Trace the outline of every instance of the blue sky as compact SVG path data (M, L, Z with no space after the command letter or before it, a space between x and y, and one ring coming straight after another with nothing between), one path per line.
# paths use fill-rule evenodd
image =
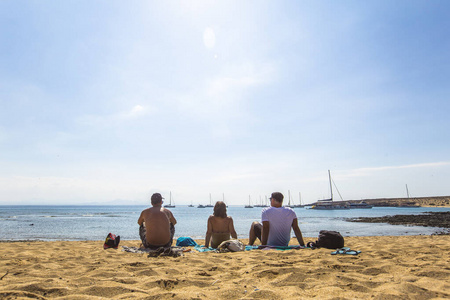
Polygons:
M450 1L134 1L125 4L120 1L0 1L0 204L75 204L94 203L145 204L154 191L167 196L171 190L175 204L207 203L211 192L213 201L225 198L229 204L246 204L249 194L255 202L274 191L290 192L297 203L300 192L305 203L328 197L328 168L344 199L405 197L407 185L412 197L450 195L450 100Z

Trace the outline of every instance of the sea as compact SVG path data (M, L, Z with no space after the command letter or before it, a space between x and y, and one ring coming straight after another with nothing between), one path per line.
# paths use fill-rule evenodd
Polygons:
M75 241L104 240L109 232L120 236L122 240L139 240L137 220L141 212L146 206L13 206L0 206L0 241ZM330 210L317 210L306 208L294 208L297 215L303 236L308 237L317 237L320 230L333 230L338 231L344 236L377 236L428 235L442 231L440 228L430 227L393 225L381 223L360 223L345 221L349 218L366 217L376 217L403 214L416 214L427 212L449 211L450 208L435 208L427 207L409 208L375 207L371 209ZM202 208L183 206L178 206L170 209L177 220L175 238L186 236L196 239L204 238L206 230L208 216L212 214L214 208ZM233 219L238 238L247 238L252 221L260 221L262 207L246 208L240 206L228 206L228 213Z

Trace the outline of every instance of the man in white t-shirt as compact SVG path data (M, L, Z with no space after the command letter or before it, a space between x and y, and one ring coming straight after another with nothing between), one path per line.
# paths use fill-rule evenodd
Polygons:
M262 245L279 246L288 246L291 236L291 228L292 228L300 245L305 246L304 241L300 230L298 224L296 213L290 208L282 206L284 195L278 192L273 192L270 199L271 203L271 207L263 209L261 217L262 224L258 222L254 222L252 223L249 235L249 245L253 245L257 237L260 240Z

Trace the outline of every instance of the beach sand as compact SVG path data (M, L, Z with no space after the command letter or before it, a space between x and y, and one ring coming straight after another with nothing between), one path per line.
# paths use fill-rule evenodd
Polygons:
M450 299L450 235L424 236L345 237L346 246L363 252L357 256L349 255L331 255L332 249L307 249L283 251L273 250L256 250L232 253L190 252L180 257L149 257L145 254L136 254L113 249L102 250L103 241L65 242L0 242L0 299L161 299L258 299L369 299ZM122 241L121 246L139 246L139 241ZM306 237L305 241L311 241L316 239Z

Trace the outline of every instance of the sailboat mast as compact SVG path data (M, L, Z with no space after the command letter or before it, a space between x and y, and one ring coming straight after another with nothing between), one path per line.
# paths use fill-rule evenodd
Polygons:
M332 184L330 170L328 170L329 176L330 189L331 197L331 201L333 201L333 195Z
M407 198L409 199L410 197L409 192L407 184L406 185Z
M290 194L290 190L288 190L288 195L289 199L288 204L289 208L291 205L291 199Z

